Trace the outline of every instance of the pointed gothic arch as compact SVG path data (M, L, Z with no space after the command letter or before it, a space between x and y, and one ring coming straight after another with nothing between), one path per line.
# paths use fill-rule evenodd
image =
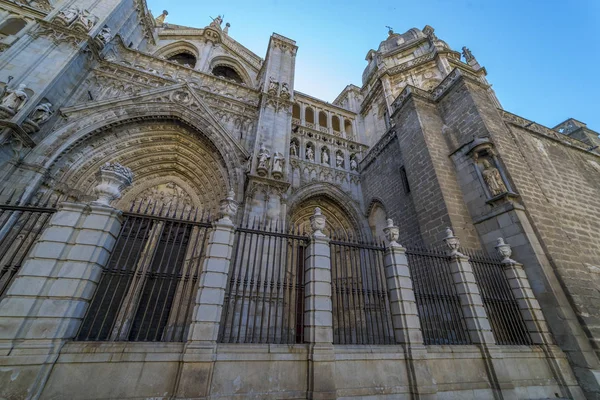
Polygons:
M289 219L290 225L297 226L310 232L309 219L313 214L315 207L320 207L327 218L327 228L325 234L330 235L334 233L339 237L337 238L346 239L360 240L369 238L369 228L367 223L361 212L359 207L353 199L335 185L321 182L305 186L297 191L288 199Z

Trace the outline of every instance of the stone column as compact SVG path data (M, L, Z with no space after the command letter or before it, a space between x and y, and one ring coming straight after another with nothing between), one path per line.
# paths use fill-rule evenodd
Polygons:
M331 274L331 259L329 243L330 239L322 232L326 225L326 218L321 212L321 208L316 208L310 219L312 231L311 241L307 251L305 266L305 303L304 326L305 341L310 344L309 367L309 399L336 399L335 372L335 355L333 345Z
M465 321L470 338L474 344L495 344L495 339L492 333L491 328L471 265L467 256L459 252L460 243L458 238L454 236L452 231L449 227L446 231L446 237L444 241L449 248L451 260L450 267L455 287L459 296Z
M412 281L407 259L404 248L396 241L399 237L399 228L393 225L393 220L387 219L387 226L384 230L385 236L389 243L385 257L385 272L392 316L395 338L397 343L418 344L423 345L423 337L420 324Z
M122 188L131 184L133 176L130 170L117 164L109 164L102 167L98 175L102 183L95 188L101 199L90 204L62 203L39 238L0 304L0 365L11 365L12 373L17 378L5 382L0 380L0 387L5 387L16 399L23 393L28 393L33 399L38 396L63 344L76 335L121 229L121 212L107 205L110 200L119 197Z
M198 289L187 342L185 348L182 368L178 382L177 393L178 398L204 398L210 394L210 384L216 358L217 343L222 312L227 285L234 240L235 227L231 219L237 214L238 204L234 199L236 194L231 190L226 199L221 201L220 212L220 219L213 224L213 230L210 234L200 277Z
M397 241L399 237L399 228L393 225L393 220L388 219L384 233L389 244L385 256L385 272L396 343L403 344L407 359L407 371L411 392L417 399L433 399L437 397L437 388L430 371L427 356L427 349L423 342L423 338L408 261L404 249Z

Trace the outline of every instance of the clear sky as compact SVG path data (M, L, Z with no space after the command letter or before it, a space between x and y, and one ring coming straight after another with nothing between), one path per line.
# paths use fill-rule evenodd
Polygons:
M230 0L219 2L207 2L196 0L146 0L155 17L165 8L170 12L166 22L200 28L210 24L210 16L225 15L224 21L231 23L230 36L264 59L270 35L274 32L295 40L299 48L297 57L295 89L331 102L347 84L361 85L362 72L366 65L365 57L369 49L375 49L387 36L386 24L400 34L413 27L421 29L428 24L435 28L436 35L457 50L466 45L488 72L488 80L493 86L501 103L506 110L551 127L570 117L580 120L596 131L600 129L600 0L329 0L254 0Z

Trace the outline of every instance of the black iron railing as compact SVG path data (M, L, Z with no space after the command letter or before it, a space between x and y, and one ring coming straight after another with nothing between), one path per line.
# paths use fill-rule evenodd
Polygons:
M471 343L464 319L459 296L456 290L450 270L450 258L442 250L430 249L409 248L406 253L412 277L416 302L425 345L467 344Z
M0 298L5 294L23 263L26 257L56 211L56 206L59 201L59 197L49 195L45 196L25 205L21 204L21 199L13 193L4 204L0 205Z
M491 257L480 251L469 250L463 252L469 257L491 327L497 343L505 345L530 345L532 342L526 326L523 320L519 305L514 296L504 271L504 267L500 259Z
M334 344L395 344L384 267L384 261L385 247L379 243L366 244L357 242L332 240L330 244L331 248L333 325L334 339Z
M197 290L199 277L211 226L208 216L195 209L184 207L169 207L164 205L159 208L149 202L138 204L136 209L124 214L124 219L120 233L107 265L103 272L95 293L76 339L87 341L182 341L186 339Z
M308 238L295 229L287 230L274 224L263 226L255 223L236 229L233 254L229 275L229 284L225 298L222 321L220 328L219 341L229 343L302 343L304 339L304 272L305 250L308 245Z

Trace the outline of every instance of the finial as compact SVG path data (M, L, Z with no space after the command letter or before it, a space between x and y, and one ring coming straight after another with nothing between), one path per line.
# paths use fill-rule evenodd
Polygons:
M220 218L221 218L220 222L224 222L231 223L233 218L237 213L238 208L238 204L235 200L235 193L233 189L230 189L225 200L221 200L220 205Z
M448 227L446 230L446 236L444 239L444 241L448 247L451 251L450 256L464 256L458 251L460 247L460 242L458 238L454 234L454 233L451 228Z
M390 247L397 247L401 246L397 241L399 238L399 229L396 225L395 227L392 219L387 219L387 227L383 229L385 235Z
M501 237L497 239L497 244L495 247L501 257L503 258L502 263L505 264L515 264L516 262L509 257L512 255L512 250L510 245L506 243L502 237Z
M228 34L229 29L231 26L232 25L228 22L227 22L225 27L223 31L226 34Z
M388 27L388 35L391 36L394 34L393 28L390 26L386 26L387 29Z
M463 46L462 49L462 54L466 61L468 63L473 60L475 58L469 49L465 46Z
M312 231L314 236L325 236L323 232L326 226L326 217L322 213L321 209L318 207L316 207L313 216L310 217L310 222Z

